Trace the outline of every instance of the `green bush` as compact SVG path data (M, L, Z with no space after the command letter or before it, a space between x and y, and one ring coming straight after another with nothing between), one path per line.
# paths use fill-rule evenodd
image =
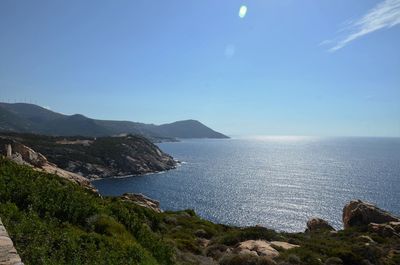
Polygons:
M150 228L145 229L136 227L140 220L134 220L134 224L126 223L132 230L126 229L126 225L110 214L110 209L121 206L121 203L108 203L96 194L51 174L47 174L35 171L28 167L17 165L5 159L0 158L0 216L25 264L77 264L170 264L173 259L173 251L163 251L166 249L170 250L169 245L161 240ZM139 214L140 218L144 221L147 220ZM150 245L151 240L154 245Z
M274 265L277 263L271 259L267 257L261 257L249 254L228 254L223 257L220 262L221 265Z
M283 240L284 238L280 234L273 230L262 227L246 227L248 228L238 229L231 229L233 230L227 232L220 238L219 243L231 246L243 241L250 240L265 240L269 241L276 240Z

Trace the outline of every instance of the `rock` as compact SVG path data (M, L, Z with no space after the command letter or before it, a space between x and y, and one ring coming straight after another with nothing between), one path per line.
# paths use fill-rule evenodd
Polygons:
M12 154L12 149L11 144L7 144L5 145L6 151L6 156L7 158L11 158Z
M277 241L268 242L263 240L248 240L239 243L232 251L232 253L240 255L246 255L263 257L274 258L280 255L278 249L288 250L300 246L285 242ZM231 251L226 251L227 255Z
M372 204L364 202L360 200L355 201L351 201L344 207L343 212L343 218L344 228L348 228L350 227L362 225L367 225L371 223L375 223L379 224L391 222L399 222L400 219L385 211L379 208Z
M41 167L50 161L65 170L70 171L90 179L99 178L133 175L140 175L165 171L176 168L179 163L167 154L162 152L157 146L144 137L136 135L129 135L122 137L101 137L97 139L84 137L71 137L67 138L53 137L41 135L26 135L11 133L5 133L0 136L0 153L8 157L18 153L22 156L22 160L36 167Z
M277 241L273 241L269 244L271 244L271 246L275 248L275 247L280 248L286 250L293 249L291 248L301 247L298 245L292 244L285 242Z
M397 232L395 233L399 233L400 235L400 222L389 222L389 225Z
M360 241L364 242L365 243L375 243L375 241L370 237L366 235L362 235L357 238L360 239Z
M259 256L257 252L253 250L246 249L242 249L237 252L237 253L241 255L248 255L255 256Z
M35 170L57 175L63 178L75 183L96 193L98 192L91 184L89 180L85 178L80 175L60 168L56 165L48 161L47 158L40 153L27 146L7 137L0 136L0 144L5 144L5 150L7 153L7 157L16 163L22 165L26 165L31 167ZM0 153L4 153L4 150L0 149Z
M131 202L135 204L152 210L156 212L160 213L163 211L160 209L160 205L158 201L151 199L142 194L129 193L125 193L120 197L122 200Z
M0 219L0 264L3 265L23 265L19 256L14 246L12 241L9 236Z
M328 231L335 231L335 229L326 221L322 219L318 218L311 218L307 223L307 227L306 232L310 232L321 231L325 230Z
M96 193L97 193L97 189L94 188L88 179L78 174L65 170L62 169L51 163L46 163L48 164L44 164L41 168L34 168L51 174L55 174L61 177L79 185L92 191Z
M243 254L248 254L262 256L266 256L272 258L279 256L279 252L271 246L271 243L261 240L248 240L238 244L233 251L234 253Z
M22 144L16 143L12 146L12 151L15 153L19 153L24 161L36 167L41 167L46 164L48 163L47 159L41 154L26 146Z
M208 246L210 242L210 240L203 238L198 238L196 241L200 246L204 248Z
M383 237L390 237L394 235L400 237L400 235L397 233L396 232L394 228L388 224L384 224L370 223L368 226L368 230L371 232L377 233L379 235Z

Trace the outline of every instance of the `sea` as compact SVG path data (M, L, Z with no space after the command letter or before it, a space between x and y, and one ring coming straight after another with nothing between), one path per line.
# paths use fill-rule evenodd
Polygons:
M109 178L92 182L102 195L116 196L128 192L141 193L159 201L162 210L174 210L193 209L200 216L213 222L237 226L248 226L259 225L285 232L303 232L310 217L318 217L326 220L337 229L342 228L342 209L349 200L359 199L373 203L395 214L400 215L400 138L378 138L356 137L327 138L287 136L259 136L257 137L214 140L210 139L193 139L157 144L161 149L182 163L175 169L165 172L141 176L130 176L122 178Z

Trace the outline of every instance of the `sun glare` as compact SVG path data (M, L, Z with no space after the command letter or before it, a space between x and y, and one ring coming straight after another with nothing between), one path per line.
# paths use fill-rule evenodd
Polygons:
M242 5L239 10L239 16L240 18L244 18L246 16L247 10L247 6L243 5Z

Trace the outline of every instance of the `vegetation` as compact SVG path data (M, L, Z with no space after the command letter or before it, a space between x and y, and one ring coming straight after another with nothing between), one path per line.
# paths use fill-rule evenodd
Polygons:
M136 135L130 135L122 137L101 137L97 138L81 137L60 137L29 134L5 133L0 135L0 144L1 142L1 137L13 140L25 145L42 154L51 162L63 169L80 174L86 177L94 176L105 177L120 175L141 174L167 170L175 167L176 164L172 157L162 152L158 147L142 136Z
M198 121L192 120L188 120L180 121L168 124L158 125L126 121L98 120L86 117L80 114L66 115L49 110L33 104L19 103L10 104L0 102L0 131L10 131L24 133L31 133L49 135L73 136L77 135L93 137L116 135L124 133L137 134L144 136L155 141L170 141L176 138L230 138L213 130Z
M280 233L261 227L238 228L215 224L197 217L192 210L158 213L151 210L117 198L102 198L97 194L69 182L54 175L42 173L25 166L21 166L0 157L0 216L25 264L180 264L206 264L204 260L218 262L225 265L234 264L301 264L305 265L322 264L347 264L352 265L381 264L400 265L400 239L396 237L385 238L370 233L363 227L336 232L300 233ZM265 257L257 257L225 252L239 242L251 239L278 240L300 245L300 247L289 250L277 249L282 254L273 260Z

